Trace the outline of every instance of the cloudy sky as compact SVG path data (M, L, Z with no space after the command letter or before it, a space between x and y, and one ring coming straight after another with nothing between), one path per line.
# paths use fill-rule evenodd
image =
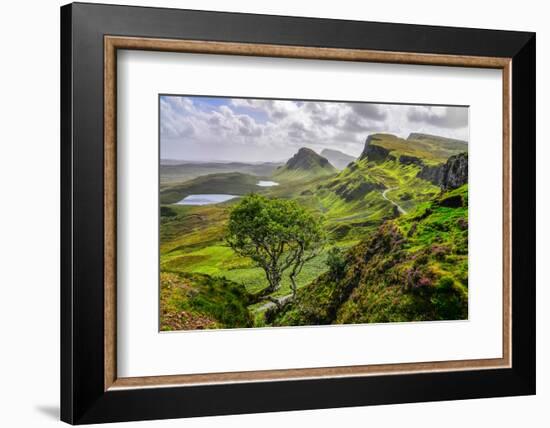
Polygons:
M359 155L369 134L378 132L391 133L405 138L412 132L421 132L468 141L468 109L463 107L421 106L386 104L255 99L184 96L160 96L161 159L195 160L254 161L282 161L288 159L301 147L308 147L318 152L326 148L337 149L355 156Z

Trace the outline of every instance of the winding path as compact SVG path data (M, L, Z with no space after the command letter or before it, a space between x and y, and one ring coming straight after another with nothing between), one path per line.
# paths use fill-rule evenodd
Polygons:
M386 200L388 201L396 207L401 214L406 214L407 212L398 204L389 198L387 196L387 192L397 189L399 187L390 187L392 188L388 188L382 192L382 197Z

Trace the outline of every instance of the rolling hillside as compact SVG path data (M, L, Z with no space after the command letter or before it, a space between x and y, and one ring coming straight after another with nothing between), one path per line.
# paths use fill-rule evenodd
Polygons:
M269 162L255 163L233 162L197 162L169 160L161 160L160 173L161 189L175 184L180 183L205 175L240 172L240 173L265 177L271 175L282 163Z
M435 319L439 316L463 319L467 294L467 145L463 142L420 134L411 134L407 140L388 134L374 134L367 137L362 155L339 171L324 157L305 147L269 175L248 174L237 172L209 174L161 187L161 296L172 311L184 313L176 320L169 311L163 315L165 329L183 328L187 325L213 328L249 325L241 308L246 307L253 326L396 321L410 319ZM175 205L187 195L212 194L240 195L260 193L270 198L292 199L323 218L329 240L323 251L305 264L298 279L297 301L286 304L281 312L274 311L273 306L255 298L266 285L264 272L249 259L237 255L224 241L226 223L232 206L238 202L238 198L222 203L199 206ZM284 275L279 290L269 297L285 300L290 292L289 277ZM233 321L223 318L214 306L223 299L237 299L226 310ZM259 180L269 180L276 183L271 187L258 187ZM210 303L201 306L195 302L195 295ZM335 250L340 255L334 260Z
M258 186L259 177L247 174L233 172L231 173L224 173L204 175L183 183L166 187L160 192L160 198L161 204L173 204L178 202L187 196L193 194L213 194L224 193L238 195L243 195L252 192L261 190Z
M413 212L383 224L375 232L348 251L337 264L310 284L299 290L296 301L288 305L270 321L275 325L310 325L338 323L360 323L454 319L465 319L467 315L468 291L468 235L467 184L457 189L440 195L416 208Z

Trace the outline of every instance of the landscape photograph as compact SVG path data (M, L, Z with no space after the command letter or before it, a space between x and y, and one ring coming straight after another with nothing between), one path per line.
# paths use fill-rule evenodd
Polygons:
M159 138L160 142L159 220L159 330L164 331L311 326L403 322L468 320L468 175L469 107L459 106L175 95L159 95Z

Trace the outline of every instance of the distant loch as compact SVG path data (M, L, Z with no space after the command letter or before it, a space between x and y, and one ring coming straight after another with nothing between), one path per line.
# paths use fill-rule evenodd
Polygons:
M278 182L265 180L260 180L259 182L258 180L257 186L263 187L267 187L278 186L279 184Z
M238 197L238 195L220 194L196 194L194 195L189 195L184 198L180 201L175 204L179 205L205 205L221 203Z

